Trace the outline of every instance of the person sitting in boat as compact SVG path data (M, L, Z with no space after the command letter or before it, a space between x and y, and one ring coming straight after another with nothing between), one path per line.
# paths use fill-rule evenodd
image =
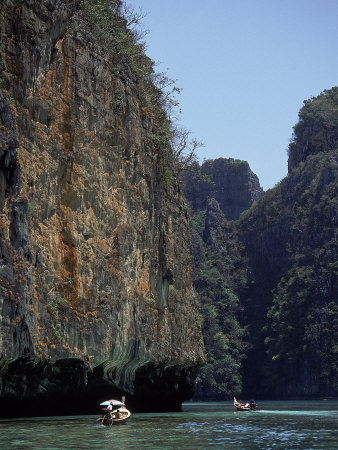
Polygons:
M115 417L116 419L120 419L122 416L122 415L119 409L117 409L115 413Z
M252 409L256 409L257 404L256 403L254 399L251 399L249 403L250 404L250 408Z

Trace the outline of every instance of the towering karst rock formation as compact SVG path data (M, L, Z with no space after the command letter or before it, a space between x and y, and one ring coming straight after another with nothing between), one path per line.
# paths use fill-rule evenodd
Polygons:
M165 119L159 100L161 92L150 82L151 63L120 16L120 1L35 0L21 1L3 0L0 12L1 39L0 44L0 383L0 410L2 415L10 414L13 400L21 414L52 413L43 406L52 402L54 413L93 411L93 406L105 396L126 395L130 406L136 409L178 409L181 402L192 395L197 371L203 361L204 353L198 317L198 302L190 281L190 248L187 210L170 149L165 147Z
M337 252L338 194L338 88L334 87L305 102L299 113L299 121L294 128L294 135L289 147L289 175L251 204L243 202L237 192L249 192L246 187L251 177L241 177L223 160L208 161L210 169L206 179L205 170L197 168L186 178L190 183L194 178L197 184L186 185L187 196L192 204L195 242L193 247L195 256L194 281L201 298L204 321L203 331L208 355L207 365L202 368L199 395L205 398L224 398L224 394L230 397L232 391L243 395L275 398L336 396L338 391L337 349L338 335ZM238 205L238 214L229 213L229 197ZM219 189L232 183L233 189ZM223 172L219 170L220 165L228 166Z
M196 163L184 174L186 196L191 206L193 269L194 286L199 294L203 319L203 334L207 356L207 363L201 370L195 399L222 400L233 397L234 392L239 393L242 389L242 362L248 348L248 337L240 321L242 310L240 303L240 295L247 290L249 271L248 262L243 253L242 244L238 241L236 225L241 214L252 206L263 194L258 178L251 170L247 162L230 158L221 158L205 161L201 166Z
M231 158L219 158L215 160L207 160L200 166L196 162L185 174L185 187L184 189L186 197L194 211L207 209L206 205L210 199L215 199L225 218L229 220L237 220L242 212L246 210L257 200L262 196L263 190L260 185L258 178L251 170L248 163L244 161Z
M338 189L338 88L334 87L305 102L299 113L299 120L294 129L294 136L289 147L289 174L274 188L270 190L248 211L242 216L238 226L238 233L250 263L252 283L242 300L251 334L252 349L247 358L244 377L246 381L246 392L251 396L255 392L262 396L287 397L336 396L338 391L337 348L338 328L337 261Z

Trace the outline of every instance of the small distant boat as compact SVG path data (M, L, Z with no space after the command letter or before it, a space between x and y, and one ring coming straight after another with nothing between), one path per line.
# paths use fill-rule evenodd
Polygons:
M250 401L250 403L243 404L240 400L240 402L237 401L235 397L234 398L234 407L235 407L237 411L251 411L256 410L257 406L255 402L254 401Z
M128 420L132 413L127 409L125 403L118 400L112 399L102 402L100 405L102 409L103 414L101 418L97 419L102 425L109 426L120 424L124 424Z

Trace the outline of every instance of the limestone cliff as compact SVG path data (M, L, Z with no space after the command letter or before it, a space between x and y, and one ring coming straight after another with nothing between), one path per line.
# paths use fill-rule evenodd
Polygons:
M185 173L185 192L191 207L193 269L194 285L200 298L203 321L203 335L207 356L207 363L201 370L195 398L206 400L222 400L233 397L234 392L239 393L242 389L242 363L248 346L246 333L239 321L242 315L239 296L246 287L247 281L247 261L242 255L242 246L236 235L237 218L263 195L257 176L252 172L247 162L233 159L218 158L220 159L206 161L200 167L197 163Z
M159 126L155 109L140 67L148 61L120 37L131 40L123 18L110 13L109 39L102 39L106 24L96 8L101 2L63 0L17 1L5 0L0 11L1 36L0 151L0 334L1 415L6 415L11 400L22 401L22 414L35 413L24 408L29 397L42 414L45 399L54 399L57 413L91 411L102 396L126 394L130 405L137 409L175 409L193 393L196 373L204 358L197 301L190 279L190 251L187 209L181 190L173 158L158 145ZM170 171L170 184L163 176Z
M325 90L317 96L304 101L304 104L299 113L299 120L294 127L294 134L289 146L288 170L290 174L301 162L305 162L308 156L322 152L334 150L338 148L338 121L337 116L338 86L331 89Z
M257 200L262 196L263 190L260 185L258 178L251 170L248 163L244 161L231 158L217 158L219 159L205 161L202 165L196 164L185 173L185 195L194 210L203 210L207 208L208 199L214 198L217 202L226 219L231 220L237 220L242 212L247 209Z
M246 371L247 391L250 395L253 390L265 396L286 397L336 396L338 391L337 351L338 327L337 267L338 183L338 88L334 87L306 101L299 113L299 120L294 129L294 135L289 147L289 175L273 188L247 212L242 215L238 229L253 271L251 287L243 299L253 344L252 352L248 355Z
M305 102L299 114L300 119L294 128L295 132L289 148L289 175L246 209L236 221L226 221L229 189L215 189L219 185L210 170L208 179L197 169L193 175L200 185L191 183L192 175L186 178L191 184L186 187L193 209L194 237L193 248L195 257L194 282L201 299L204 322L203 331L208 357L207 365L202 369L197 394L203 398L222 399L226 394L230 399L233 391L244 397L277 398L303 398L337 396L338 387L337 353L338 331L337 261L337 236L338 214L337 190L338 184L338 88L334 87ZM241 205L234 183L231 195ZM238 182L246 186L248 180L239 176ZM212 167L220 166L216 161L207 163ZM227 186L226 171L221 185Z
M252 348L248 355L244 373L246 396L254 392L259 396L299 398L304 397L337 395L337 351L336 344L338 336L337 318L338 314L337 287L337 206L338 154L335 150L308 156L305 161L243 215L238 225L238 232L249 261L251 288L241 297L246 317L245 323L249 326Z

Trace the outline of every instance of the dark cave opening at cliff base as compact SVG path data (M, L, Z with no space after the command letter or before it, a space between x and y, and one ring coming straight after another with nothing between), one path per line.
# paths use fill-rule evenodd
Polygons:
M148 363L138 369L135 373L132 393L118 388L104 378L102 365L92 370L83 361L73 358L59 360L52 364L48 361L33 361L26 357L9 363L6 376L3 373L3 388L8 392L0 398L0 417L17 417L97 414L101 413L100 402L114 398L121 401L124 396L126 405L132 412L177 412L182 410L181 404L193 396L195 385L194 380L198 369L190 367L172 366L167 367L163 364ZM21 392L18 391L17 376L18 372L22 380L21 385Z

